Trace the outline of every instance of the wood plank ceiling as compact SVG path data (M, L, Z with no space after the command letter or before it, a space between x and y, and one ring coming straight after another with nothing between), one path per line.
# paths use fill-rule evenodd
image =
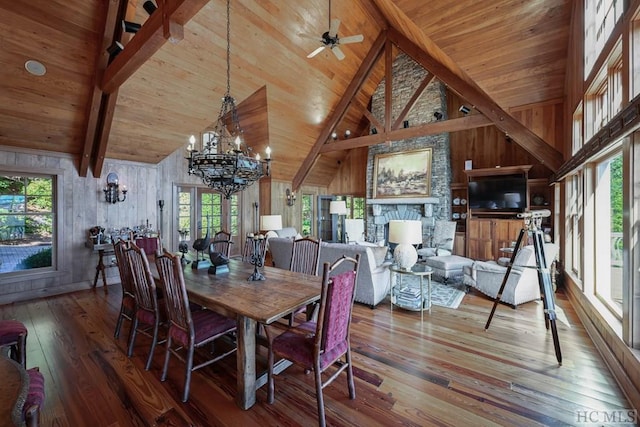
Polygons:
M341 47L347 58L339 62L328 49L310 60L305 56L319 45L316 39L329 27L328 0L310 0L303 2L233 0L231 7L231 93L241 105L241 122L250 145L260 153L270 144L273 151L273 178L291 182L305 162L313 165L298 184L327 185L346 150L321 150L331 117L381 33L408 41L447 73L430 70L444 81L446 74L465 83L457 93L471 102L493 122L510 108L562 98L571 4L570 0L495 0L490 2L433 0L375 0L333 1L331 17L341 19L339 35L364 34L364 42ZM222 0L165 0L164 11L179 6L192 12L173 16L173 25L167 28L175 42L161 43L152 49L146 44L150 57L120 83L110 79L114 66L102 78L108 59L105 49L116 36L125 46L120 62L130 65L136 37L155 25L142 7L143 0L132 0L123 5L117 0L0 0L0 145L66 153L77 156L80 174L100 172L102 157L156 163L187 144L190 134L197 134L215 122L226 87L226 2ZM378 60L348 103L345 116L335 126L341 136L345 130L368 133L366 109L372 93L385 75L384 60ZM144 25L138 35L120 34L118 14ZM112 107L103 134L97 117L103 89L111 94L102 100ZM29 59L39 60L48 68L45 76L37 77L25 72L24 64ZM507 124L522 135L523 146L533 137L507 114ZM165 22L158 16L162 35ZM320 156L309 156L315 149ZM104 82L116 82L107 88Z

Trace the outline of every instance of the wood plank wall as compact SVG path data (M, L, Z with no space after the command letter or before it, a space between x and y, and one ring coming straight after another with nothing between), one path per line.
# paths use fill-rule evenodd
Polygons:
M464 160L472 160L473 168L489 168L497 166L513 166L529 164L534 165L529 174L530 178L546 178L552 173L549 169L515 142L509 140L501 130L494 126L490 126L469 130L450 133L452 174L452 182L461 183L467 182L464 172ZM514 117L560 151L562 138L563 121L562 117L563 105L562 100L555 100L547 103L533 104L510 109ZM463 116L458 110L461 105L471 106L453 92L447 91L447 106L450 119ZM481 114L473 109L471 114Z

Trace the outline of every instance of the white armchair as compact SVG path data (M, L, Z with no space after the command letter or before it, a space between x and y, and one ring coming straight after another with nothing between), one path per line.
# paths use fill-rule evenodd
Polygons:
M421 258L426 258L436 256L445 256L453 254L453 250L456 228L456 221L450 221L440 220L435 222L434 230L430 245L421 248L417 250L418 256Z
M501 301L511 305L515 307L523 303L539 299L541 295L533 245L529 245L521 248L516 255L510 274L502 294ZM508 268L500 265L493 261L475 261L470 270L465 272L464 281L466 285L476 289L492 298L496 298L506 272ZM550 243L545 243L545 256L549 269L559 251L557 245Z

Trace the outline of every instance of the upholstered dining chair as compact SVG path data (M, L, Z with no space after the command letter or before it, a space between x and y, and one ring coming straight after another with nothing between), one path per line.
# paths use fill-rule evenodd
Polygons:
M122 297L120 310L117 321L114 336L117 340L119 337L123 321L126 320L131 321L135 308L135 292L132 278L132 274L126 257L125 252L130 246L130 242L125 240L119 240L114 243L114 251L119 272L122 289Z
M23 417L27 427L36 427L40 425L40 412L45 400L45 384L44 377L37 367L27 370L27 374L29 378L29 384L26 398L22 408Z
M290 271L311 275L318 275L319 260L319 256L322 239L313 239L308 237L304 237L293 241L290 267ZM303 306L294 311L295 312L285 317L288 319L289 326L292 326L295 315L306 312L306 306Z
M171 353L186 364L186 374L182 402L188 401L192 370L193 371L217 361L236 351L236 346L201 363L194 366L194 357L195 349L212 342L218 338L236 331L236 321L207 309L191 311L186 290L180 258L165 251L164 253L156 258L156 264L165 295L168 325L165 358L161 380L165 382ZM181 348L187 353L183 356L180 352Z
M309 321L288 329L273 339L269 338L270 345L268 349L268 403L274 403L274 356L282 357L309 370L314 371L319 422L320 427L326 425L322 390L345 370L347 371L347 380L350 399L355 399L355 391L350 346L350 328L360 254L357 254L355 259L343 256L331 265L324 263L319 313L317 322ZM338 368L323 382L322 374L332 366ZM336 271L344 262L348 267L340 267L341 274Z
M129 338L128 349L128 358L132 356L137 333L139 332L150 337L152 341L150 350L145 367L146 371L150 369L155 349L158 343L159 328L164 316L164 310L160 309L157 290L153 277L151 273L148 260L144 250L139 248L135 243L130 243L130 247L125 252L126 257L130 271L135 295L135 306Z
M231 240L231 233L224 231L218 231L214 236L210 243L209 253L217 252L223 255L228 258L230 256L231 246L233 243Z
M26 327L22 322L15 320L0 320L0 349L4 350L8 349L10 358L26 368L26 342L28 331Z

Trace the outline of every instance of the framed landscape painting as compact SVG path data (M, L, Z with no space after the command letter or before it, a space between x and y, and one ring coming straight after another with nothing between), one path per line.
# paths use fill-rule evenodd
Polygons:
M374 161L373 192L373 198L401 198L424 197L430 196L430 186L432 155L432 147L418 150L394 153L380 154L376 155Z

